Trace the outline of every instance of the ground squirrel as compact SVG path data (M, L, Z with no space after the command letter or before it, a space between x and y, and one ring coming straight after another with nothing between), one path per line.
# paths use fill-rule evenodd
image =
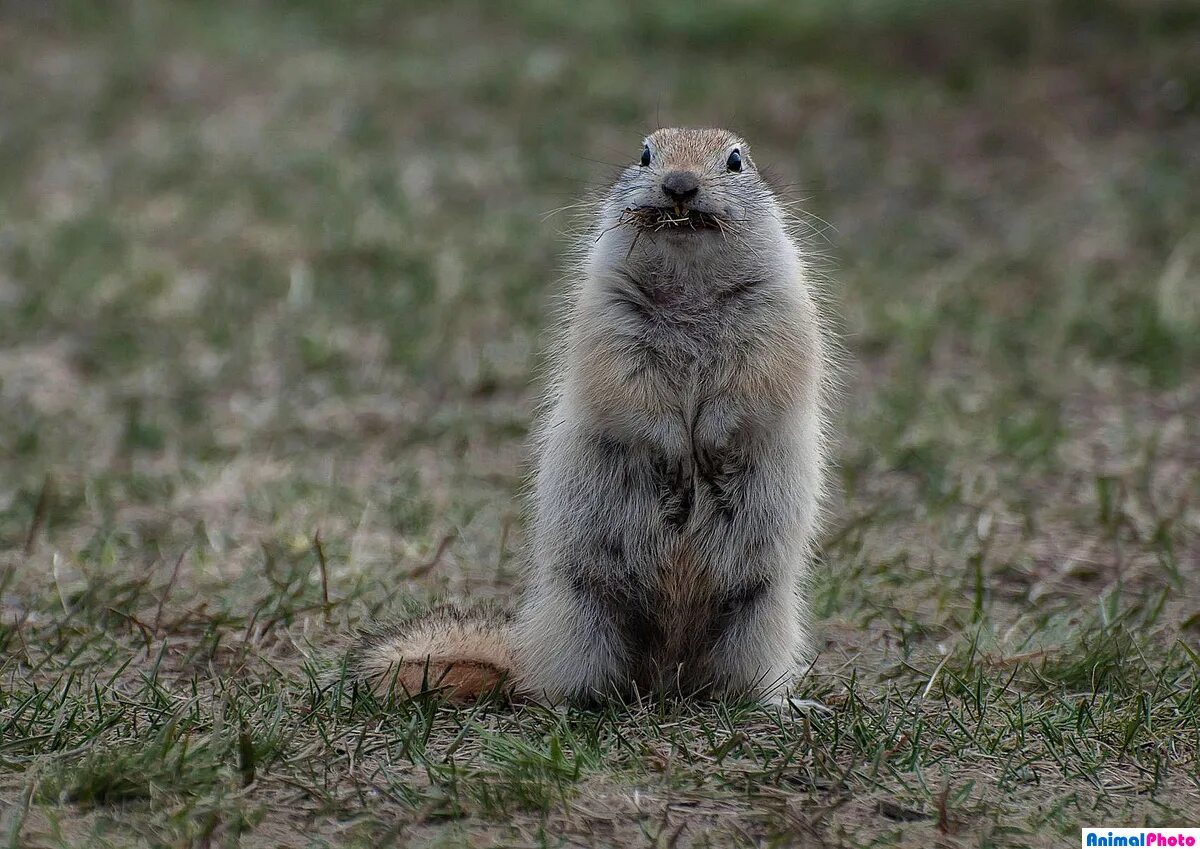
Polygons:
M576 280L550 387L551 398L538 429L526 587L515 616L445 607L363 640L355 654L357 672L378 689L395 686L408 692L439 685L460 698L506 684L522 694L554 702L578 702L613 693L750 694L769 699L786 695L804 654L807 620L802 592L822 495L827 345L799 251L784 211L756 168L743 139L720 129L660 129L645 139L640 155L600 200Z

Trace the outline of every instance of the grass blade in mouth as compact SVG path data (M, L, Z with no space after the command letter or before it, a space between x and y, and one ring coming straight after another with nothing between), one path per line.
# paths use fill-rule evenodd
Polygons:
M623 221L653 232L669 229L722 229L719 216L707 212L647 206L626 209L622 217Z

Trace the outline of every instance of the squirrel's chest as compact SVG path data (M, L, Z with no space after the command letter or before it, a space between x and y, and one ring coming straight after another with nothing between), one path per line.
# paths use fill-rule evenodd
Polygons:
M665 322L650 327L632 343L642 366L653 372L658 381L681 392L700 390L707 384L717 380L732 367L737 351L737 342L721 323L713 320L696 320L692 321Z

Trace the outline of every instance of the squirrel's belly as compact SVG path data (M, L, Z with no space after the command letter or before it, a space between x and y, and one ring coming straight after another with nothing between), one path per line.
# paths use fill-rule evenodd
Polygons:
M686 691L706 687L709 666L708 655L717 636L719 596L710 571L685 536L669 545L659 565L653 590L649 594L648 625L627 641L632 677L639 687L647 689L678 688Z

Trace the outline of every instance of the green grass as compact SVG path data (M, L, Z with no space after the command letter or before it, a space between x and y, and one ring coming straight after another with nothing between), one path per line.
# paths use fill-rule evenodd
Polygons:
M1200 90L1195 4L1168 0L686 4L646 3L625 14L598 4L259 3L8 4L0 30L0 846L513 846L1064 845L1082 824L1194 825L1200 818ZM746 135L780 191L811 215L809 243L847 351L834 498L812 591L819 654L800 691L833 710L789 717L749 705L613 704L592 712L376 701L343 676L344 642L358 625L451 595L511 603L519 584L526 435L572 227L564 208L636 155L644 131L658 124L726 124Z

